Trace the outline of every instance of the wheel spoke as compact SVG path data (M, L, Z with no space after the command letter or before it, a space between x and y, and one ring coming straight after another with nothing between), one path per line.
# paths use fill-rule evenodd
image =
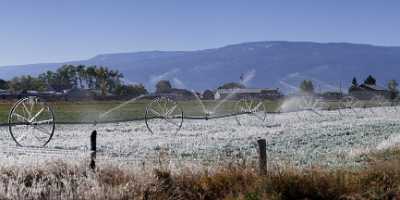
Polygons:
M33 135L35 139L39 142L43 142L43 139L42 141L43 138L39 138L38 136L34 134L35 135Z
M158 106L162 112L163 108L160 102L160 100L155 101L157 102Z
M30 122L33 122L44 110L44 108L40 108L42 109L38 111L40 112L38 112L31 118L32 119L28 121Z
M171 124L175 125L175 126L179 127L181 126L177 123L168 118L164 118L165 120Z
M30 109L30 113L32 114L34 110L35 104L35 103L34 99L29 99Z
M27 113L30 119L31 115L31 114L24 102L22 102L23 107L26 113Z
M249 106L250 110L251 110L251 109L255 103L255 101L254 100L250 100L250 108Z
M46 134L46 135L50 136L51 134L48 130L42 127L38 126L33 126L33 128L41 132L42 133Z
M246 108L247 112L251 111L252 100L251 102L251 100L247 100L247 102L246 106L247 104Z
M13 113L11 114L18 117L16 118L20 118L26 122L29 122L29 120L23 116L17 113Z
M49 120L43 120L37 121L32 124L36 125L39 125L49 123L51 123L55 120L51 119L47 119Z
M151 108L149 108L149 111L155 115L160 116L162 116L160 113Z
M265 119L259 116L255 113L252 113L250 114L262 121L266 120Z
M255 112L260 108L263 103L261 102L259 102L253 110Z
M20 142L26 138L28 133L28 131L24 131L18 138L15 139L19 142Z
M240 102L239 103L242 109L243 107L244 111L245 112L248 106L247 104L248 104L247 100L243 100Z
M174 105L172 108L167 111L166 116L168 116L174 112L177 107L177 105Z
M316 111L312 109L308 110L320 116L323 116L321 114Z

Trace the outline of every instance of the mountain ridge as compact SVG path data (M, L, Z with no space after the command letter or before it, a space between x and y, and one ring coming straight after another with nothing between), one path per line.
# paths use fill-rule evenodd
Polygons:
M384 46L365 44L358 44L343 42L337 42L323 43L302 41L298 42L288 41L256 41L229 45L217 48L212 48L200 50L182 51L161 51L157 50L149 51L127 52L104 54L99 54L86 60L55 63L46 63L0 67L0 78L9 79L13 76L27 74L35 75L50 70L54 70L64 64L103 65L121 71L125 76L125 81L144 83L151 91L157 81L163 79L170 79L176 87L200 90L215 88L226 82L239 81L240 75L248 73L254 73L253 78L247 82L250 87L261 87L280 88L286 92L293 92L301 80L306 79L314 80L315 84L322 90L338 90L349 85L353 76L357 77L360 82L370 74L376 76L379 84L384 86L389 79L400 80L397 76L400 72L400 47L394 46Z

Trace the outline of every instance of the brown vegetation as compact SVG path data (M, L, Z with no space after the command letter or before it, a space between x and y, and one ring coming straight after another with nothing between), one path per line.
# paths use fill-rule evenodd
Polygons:
M158 199L200 199L252 200L265 199L400 199L400 150L388 150L372 154L364 155L367 161L364 167L356 169L323 169L316 167L307 169L277 168L261 176L252 166L228 166L200 172L194 172L188 169L183 169L178 173L171 173L167 171L156 169L151 173L141 172L115 166L100 166L94 173L83 166L56 162L32 168L10 167L0 168L0 199Z

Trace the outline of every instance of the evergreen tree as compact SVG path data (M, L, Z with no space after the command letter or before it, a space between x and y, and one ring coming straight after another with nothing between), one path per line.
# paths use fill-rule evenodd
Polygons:
M353 77L352 84L352 86L356 86L357 88L358 84L356 77Z
M370 74L364 82L364 84L372 85L376 85L376 80L373 76L372 78L372 74L371 76Z

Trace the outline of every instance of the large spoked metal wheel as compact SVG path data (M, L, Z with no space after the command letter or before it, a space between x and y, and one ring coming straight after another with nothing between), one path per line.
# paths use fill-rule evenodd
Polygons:
M349 116L354 115L357 117L361 116L358 114L364 109L361 102L357 98L350 96L346 96L348 97L345 97L340 101L339 106L338 113L339 111L340 116L344 117L345 116Z
M46 145L50 141L53 136L55 128L55 123L54 114L50 106L36 97L27 97L21 99L15 103L11 110L9 114L8 120L9 130L11 136L18 146L29 146L42 147Z
M313 97L303 97L303 109L311 112L318 116L322 116L322 113L320 113L324 110L327 110L328 108L327 104L321 100Z
M370 103L372 104L370 110L375 114L384 114L381 112L388 113L394 110L394 112L396 108L394 105L392 108L392 103L386 98L383 96L378 95L371 98Z
M315 98L310 96L305 96L301 98L299 104L299 111L297 112L296 113L298 117L300 120L304 120L308 118L309 117L322 117L323 115L322 111L328 109L328 105L321 100Z
M243 98L236 103L235 108L236 113L235 117L238 124L239 125L252 124L256 123L260 124L261 123L263 125L267 119L266 120L267 115L267 111L265 106L262 100L255 99L249 98Z
M146 108L145 115L145 121L147 128L152 134L159 133L159 134L170 133L176 134L181 128L183 123L184 114L182 109L176 101L170 99L165 97L160 97L162 98L157 98L151 101Z

